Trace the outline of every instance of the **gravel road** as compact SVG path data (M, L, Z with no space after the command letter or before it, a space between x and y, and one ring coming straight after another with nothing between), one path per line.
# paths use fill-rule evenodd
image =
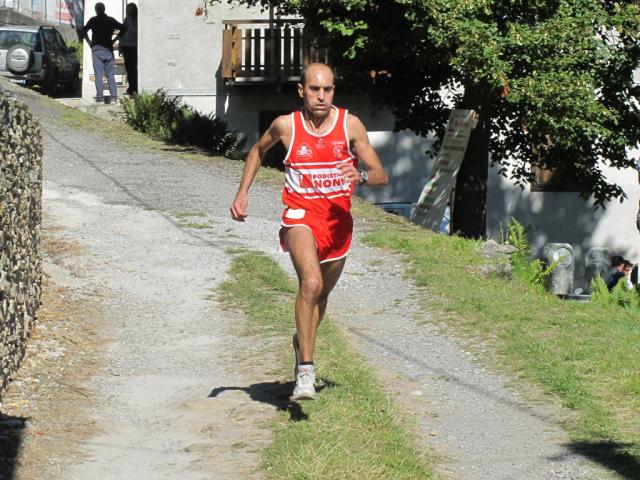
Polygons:
M45 142L44 177L44 206L48 217L64 236L82 244L90 255L82 260L89 288L105 292L101 301L110 342L104 352L104 370L98 372L89 386L98 395L92 415L100 431L83 446L84 456L69 463L62 479L173 478L183 479L260 478L259 451L270 439L270 433L256 423L273 415L278 406L253 401L246 388L261 381L286 380L269 378L262 370L238 365L238 352L257 347L236 333L240 320L211 300L212 291L225 277L230 260L229 247L244 246L268 252L291 273L288 258L277 252L279 188L258 183L252 190L249 221L241 225L230 220L227 211L242 169L238 162L201 163L182 159L172 154L127 146L93 133L68 128L59 120L59 113L38 95L14 90L42 122ZM410 411L422 446L442 454L441 472L446 478L475 479L569 479L602 478L605 473L566 446L568 439L557 423L561 413L545 405L531 405L506 385L509 380L482 367L474 355L445 333L418 305L416 289L403 276L402 258L370 249L357 240L344 275L330 301L329 313L342 324L367 361L378 370L389 394ZM212 390L230 386L221 395L209 396Z

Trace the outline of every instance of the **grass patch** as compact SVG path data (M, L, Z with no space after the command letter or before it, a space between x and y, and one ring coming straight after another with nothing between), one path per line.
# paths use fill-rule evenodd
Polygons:
M279 186L283 184L284 180L284 173L276 168L270 167L262 167L258 172L255 179L256 182Z
M184 222L178 222L178 226L183 228L194 229L199 229L203 230L206 229L210 229L214 226L210 223L206 223L190 222L182 221Z
M464 337L479 337L493 349L494 365L529 382L534 382L574 412L574 418L566 424L576 447L624 474L637 473L640 463L640 320L634 310L611 306L563 301L553 295L528 286L515 279L484 278L478 273L482 260L476 253L479 242L435 234L396 217L392 218L375 208L358 202L354 210L364 218L367 230L365 242L395 252L405 253L409 266L408 273L422 290L425 307L443 314L437 317Z
M195 217L206 217L207 215L206 213L202 212L173 212L173 216L179 219L187 219Z
M396 479L418 479L433 478L433 473L415 449L413 437L399 426L399 415L379 386L372 372L352 350L341 332L329 318L325 318L319 332L316 357L319 378L330 380L331 387L323 389L314 402L303 402L302 407L308 417L307 421L289 421L286 413L275 423L275 442L265 450L264 463L267 478L280 479L366 479L373 478ZM282 347L278 354L281 361L280 374L291 377L290 335L293 331L293 308L296 289L291 280L271 258L263 254L242 250L236 250L230 271L231 279L220 286L220 296L226 304L240 309L247 314L246 334L283 337Z
M206 217L208 214L201 212L170 212L175 219L178 226L183 228L200 229L209 229L213 227L213 223L210 221L199 222L195 219Z

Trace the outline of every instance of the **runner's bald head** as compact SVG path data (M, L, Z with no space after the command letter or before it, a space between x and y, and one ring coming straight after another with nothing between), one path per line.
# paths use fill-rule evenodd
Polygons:
M333 84L335 76L333 69L329 65L322 63L316 62L318 63L311 63L304 66L301 72L300 80L300 84L304 87L309 79L319 74L322 75L330 75Z

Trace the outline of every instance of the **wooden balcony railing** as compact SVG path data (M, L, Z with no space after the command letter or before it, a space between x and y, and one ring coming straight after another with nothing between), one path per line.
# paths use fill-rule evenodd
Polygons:
M327 62L326 54L313 47L303 21L299 19L279 19L275 20L225 20L223 34L223 50L221 70L222 78L229 83L276 83L297 82L303 66L311 62L320 61Z

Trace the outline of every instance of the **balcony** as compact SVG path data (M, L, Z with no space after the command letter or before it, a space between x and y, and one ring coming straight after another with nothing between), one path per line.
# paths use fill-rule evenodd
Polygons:
M299 19L279 19L277 20L224 20L223 49L221 69L221 76L227 84L278 84L298 82L303 65L318 61L327 62L326 53L313 47L303 21Z

